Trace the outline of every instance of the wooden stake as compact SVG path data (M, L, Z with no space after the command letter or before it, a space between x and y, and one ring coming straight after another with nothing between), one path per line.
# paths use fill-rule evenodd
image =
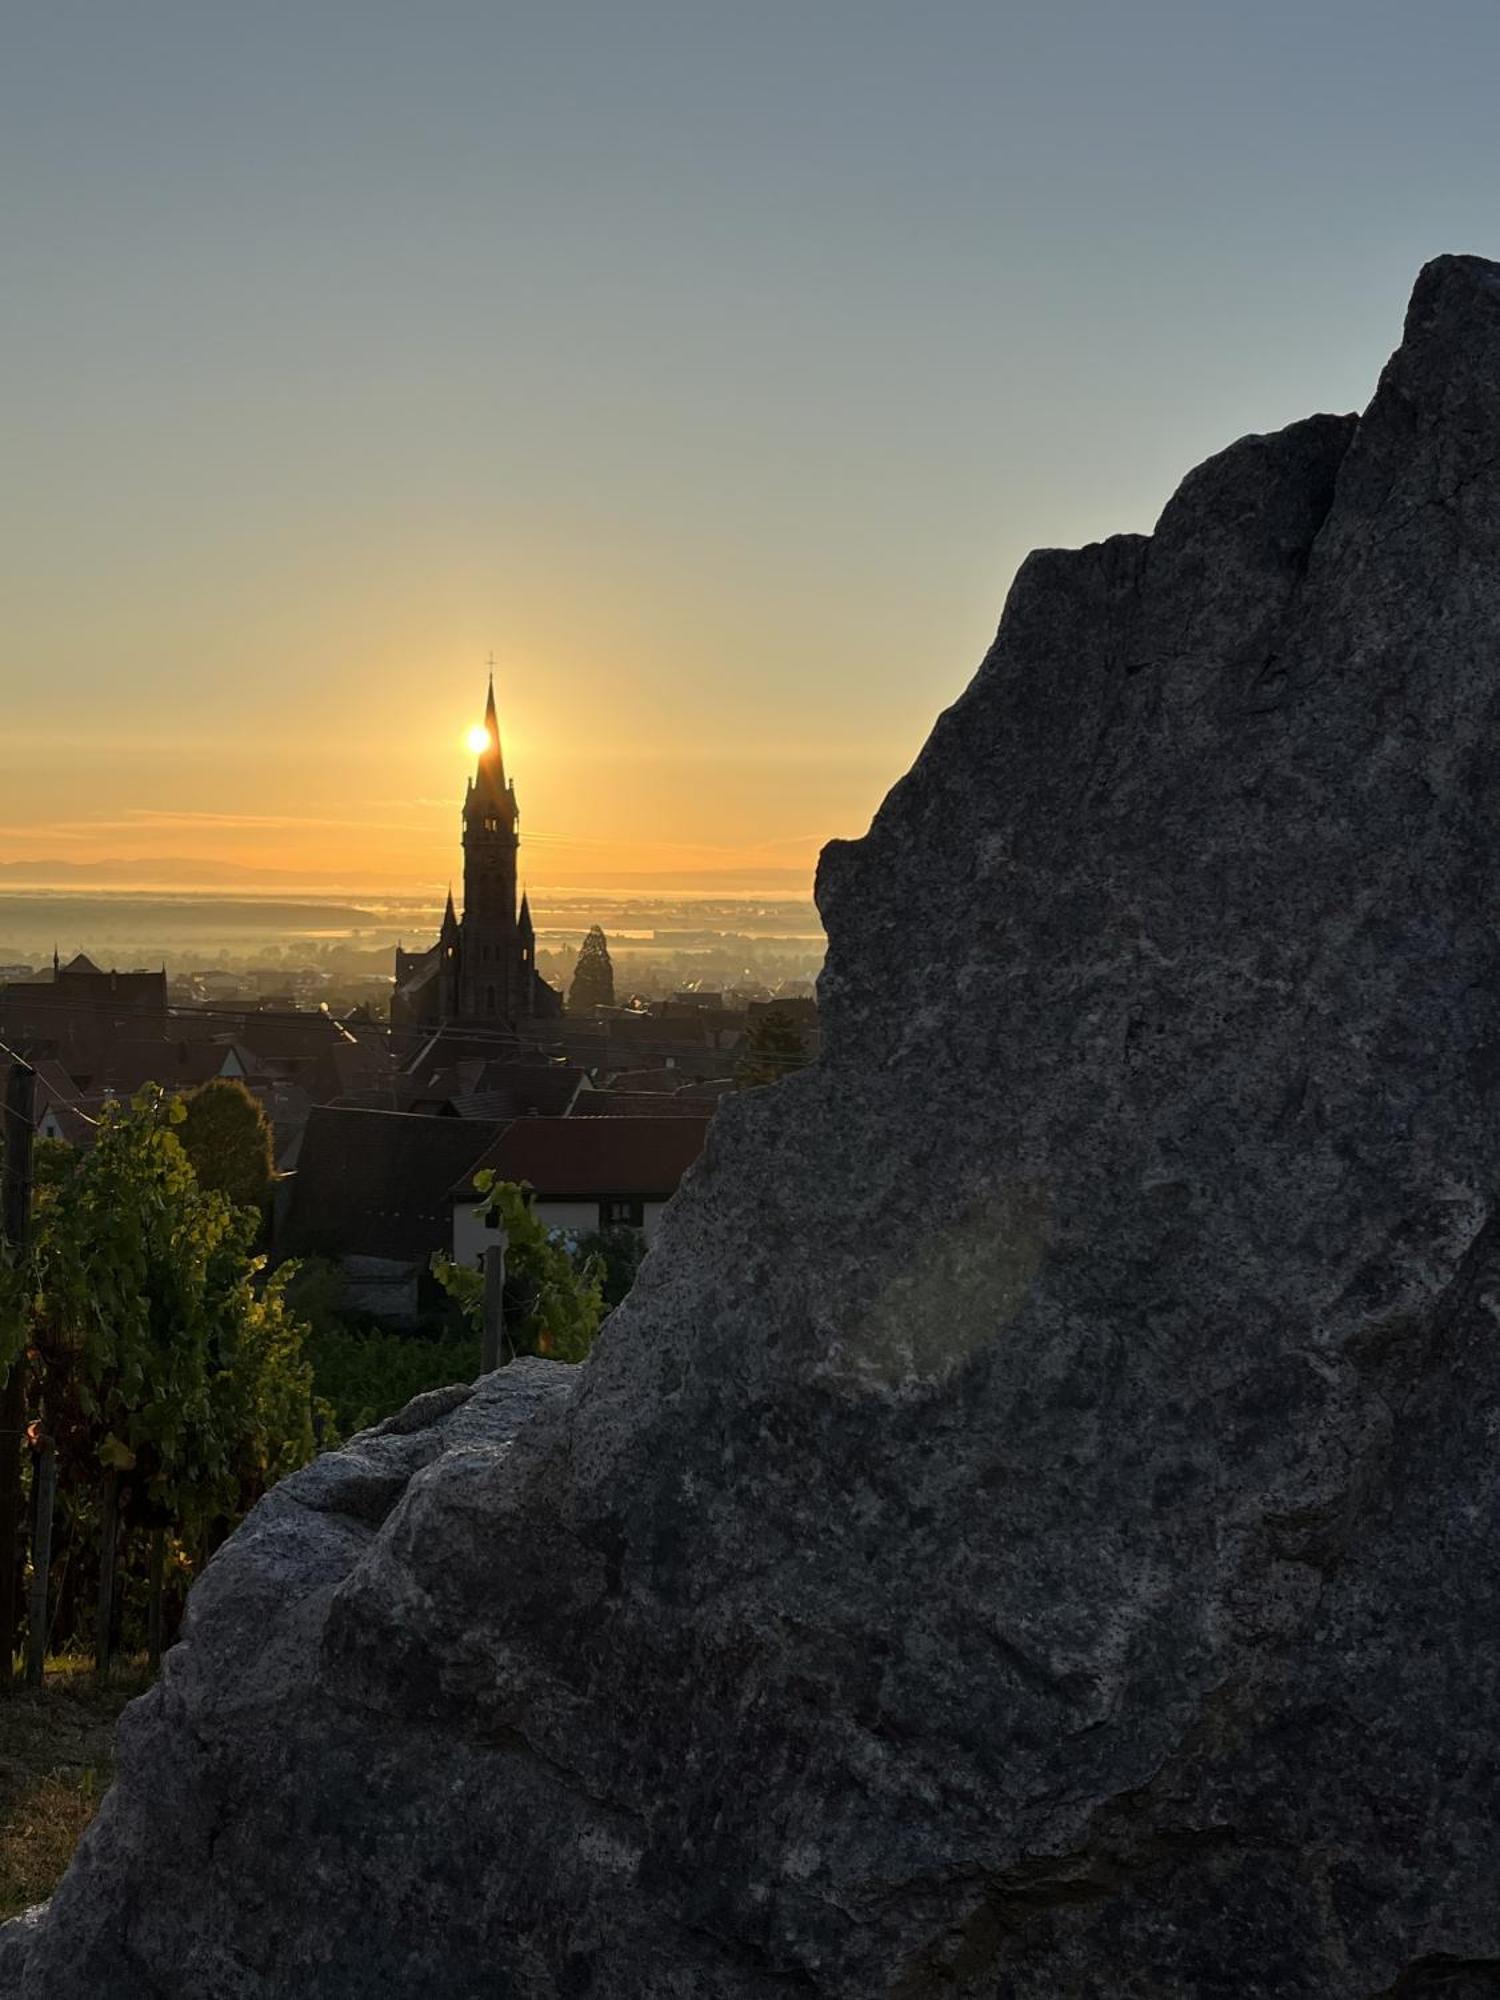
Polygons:
M118 1472L111 1467L103 1476L100 1493L100 1552L98 1597L95 1634L95 1672L101 1683L107 1681L112 1655L112 1626L118 1529Z
M502 1227L499 1243L486 1249L484 1259L484 1274L485 1278L481 1351L481 1373L492 1372L503 1364L503 1337L505 1261L507 1241Z
M25 1669L26 1686L42 1688L48 1636L48 1604L51 1551L56 1488L56 1455L51 1443L44 1443L34 1462L32 1567Z
M24 1334L21 1347L0 1394L0 1686L7 1690L12 1686L17 1638L21 1508L21 1442L25 1421L27 1370ZM31 1066L12 1056L5 1095L3 1188L0 1192L0 1228L11 1269L22 1268L29 1248L36 1075Z

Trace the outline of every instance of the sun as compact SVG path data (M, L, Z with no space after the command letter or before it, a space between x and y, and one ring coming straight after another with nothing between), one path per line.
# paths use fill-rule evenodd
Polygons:
M491 746L487 729L482 725L475 725L467 731L467 748L475 754L482 754Z

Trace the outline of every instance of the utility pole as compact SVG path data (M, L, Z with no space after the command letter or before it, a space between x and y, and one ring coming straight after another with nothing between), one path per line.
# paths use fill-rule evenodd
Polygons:
M25 1421L27 1381L25 1328L0 1398L0 1687L8 1691L12 1682L17 1633L19 1551L21 1442ZM4 1240L4 1253L13 1271L22 1273L29 1250L36 1076L31 1066L9 1051L10 1063L4 1102L3 1180L0 1184L0 1227Z

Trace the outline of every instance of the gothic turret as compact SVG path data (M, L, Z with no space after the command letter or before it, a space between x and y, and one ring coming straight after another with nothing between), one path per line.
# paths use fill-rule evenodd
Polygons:
M451 884L447 897L437 950L440 968L438 978L442 1018L451 1018L459 1014L461 1002L461 953L462 943L461 926L455 909Z

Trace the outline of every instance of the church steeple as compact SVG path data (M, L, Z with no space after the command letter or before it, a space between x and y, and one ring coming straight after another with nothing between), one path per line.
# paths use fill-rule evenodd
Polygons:
M448 1021L513 1029L527 1019L556 1017L561 1011L561 997L536 973L536 933L527 898L517 900L519 812L513 784L505 777L492 658L482 725L469 734L478 761L466 788L462 813L463 883L461 916L450 886L437 942L426 954L397 953L397 989L392 1002L392 1021L439 1025Z
M513 1020L526 1011L520 942L517 932L517 884L518 814L514 792L505 780L494 691L492 667L486 703L482 745L464 806L464 909L460 934L460 1014L471 1020Z
M505 784L504 767L495 697L493 667L490 668L484 720L484 727L489 739L489 748L481 755L481 770L492 759L494 773L501 789Z
M513 825L517 815L514 791L506 780L495 696L493 667L491 663L484 716L483 731L487 741L479 751L476 771L466 796L465 817L488 821L497 817Z

